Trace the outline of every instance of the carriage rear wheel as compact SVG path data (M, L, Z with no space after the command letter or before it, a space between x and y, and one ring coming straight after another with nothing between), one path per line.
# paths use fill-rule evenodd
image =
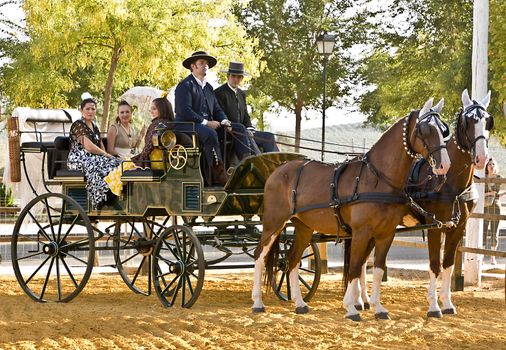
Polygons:
M153 255L153 278L156 294L164 306L170 307L176 304L179 297L181 307L189 308L196 302L199 296L204 282L205 266L204 254L199 240L192 230L185 226L175 225L166 229L160 237L155 247Z
M148 218L136 218L115 224L114 247L114 256L117 270L127 286L135 293L148 296L152 294L152 255L157 240L160 235L166 228L166 224L171 217L163 217L163 221L157 221L156 217Z
M91 274L93 266L95 249L93 228L87 215L79 204L72 198L63 194L55 193L46 193L35 198L24 207L17 220L12 234L11 247L13 269L20 285L27 295L39 302L53 301L60 302L68 302L78 295L86 284Z
M317 244L312 241L308 246L303 255L299 264L299 281L301 285L301 291L304 301L308 302L315 294L320 281L321 273L321 260L319 250ZM278 265L278 269L274 275L271 284L274 291L278 298L284 301L287 301L291 299L291 290L289 282L288 263L287 257L290 249L293 244L293 239L288 239L279 242L280 246Z

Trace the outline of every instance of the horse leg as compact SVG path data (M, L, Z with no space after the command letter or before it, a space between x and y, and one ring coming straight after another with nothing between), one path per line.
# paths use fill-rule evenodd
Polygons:
M296 308L295 311L298 314L304 314L309 312L309 308L303 299L299 282L299 265L304 252L311 240L313 230L297 219L292 219L295 230L295 238L294 243L290 249L288 256L289 280L291 292L291 299L294 300Z
M347 312L345 317L354 321L361 321L360 315L355 306L355 303L361 293L361 287L359 282L359 278L361 273L362 267L365 263L367 255L368 241L361 238L368 235L365 231L361 236L359 230L354 230L351 246L349 270L349 279L350 281L343 300L343 305Z
M438 304L437 295L437 278L441 271L441 259L440 255L441 241L441 230L428 230L428 239L429 259L430 263L429 272L429 276L430 280L427 292L427 300L429 304L429 308L427 313L427 317L441 318L442 316L441 310Z
M283 227L272 234L268 240L267 244L262 244L263 240L262 239L255 252L255 258L254 280L252 292L252 298L253 304L252 309L254 313L265 312L265 306L262 300L262 292L261 288L262 282L262 274L265 268L266 263L265 259L271 249L273 244L276 240L277 236Z
M381 283L386 263L386 257L394 237L394 233L390 234L392 235L375 240L375 258L373 272L373 280L371 300L371 304L375 312L375 319L390 319L388 314L388 310L381 305L380 300L380 291Z
M443 307L442 314L457 314L456 307L452 304L451 299L451 278L453 273L455 257L455 253L458 245L463 235L463 226L453 231L451 235L449 233L446 237L444 253L442 277L441 293L442 309Z
M366 310L370 309L370 300L369 296L367 292L366 277L367 277L366 273L368 257L370 256L371 252L374 247L374 240L372 239L368 242L367 255L366 253L367 258L362 266L359 283L360 281L361 292L358 296L357 300L355 304L355 308L360 311L362 310Z

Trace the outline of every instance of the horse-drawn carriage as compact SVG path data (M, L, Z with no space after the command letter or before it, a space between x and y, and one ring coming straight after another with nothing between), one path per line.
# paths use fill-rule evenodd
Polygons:
M263 190L266 179L281 163L304 157L293 153L270 153L250 157L237 164L224 187L208 187L201 171L201 154L194 136L189 144L178 144L172 130L160 134L157 141L162 154L159 166L148 169L127 170L122 173L123 191L117 200L96 210L92 208L87 198L86 183L82 172L67 170L66 159L69 149L68 128L72 122L70 115L63 112L49 118L36 117L34 111L23 120L34 125L31 131L11 131L33 135L33 141L20 143L20 159L26 174L26 179L35 193L27 169L37 166L41 169L45 192L37 194L21 211L12 233L12 263L18 281L25 292L36 301L69 301L79 294L86 284L95 265L116 267L124 281L133 292L150 295L153 287L164 305L171 306L177 303L185 307L193 306L201 291L206 268L232 268L253 266L250 252L258 243L262 213ZM313 268L304 268L303 278L309 300L317 287L320 274L320 260L316 244L311 242L312 251L306 256L314 261ZM289 291L282 271L275 281L275 289L280 298L286 299ZM245 264L222 264L231 256L241 253L247 257ZM42 166L27 163L28 153L42 154ZM62 124L60 132L45 132L47 123ZM290 247L292 235L287 234L280 244ZM206 246L208 254L204 254L202 246Z
M264 311L261 288L262 270L267 266L268 280L279 298L295 300L297 314L309 311L306 302L314 295L320 279L320 260L316 242L346 238L344 274L350 283L344 299L348 319L361 320L358 311L370 302L378 318L388 318L388 311L380 304L380 285L389 249L398 226L407 215L422 214L429 219L429 236L439 238L429 245L432 272L431 277L429 316L440 317L441 313L435 297L435 279L438 274L441 230L445 230L445 258L443 264L443 313L456 313L450 299L449 286L456 244L462 237L464 225L475 200L472 177L474 166L483 167L487 154L486 141L494 121L486 112L490 94L481 102L471 101L465 90L462 108L456 118L456 132L448 144L443 139L448 130L438 116L444 101L433 107L430 98L420 110L412 112L392 126L366 154L338 166L305 160L300 154L272 153L246 158L234 168L225 187L206 187L200 165L200 152L194 140L186 147L170 140L177 139L175 135L160 136L160 143L163 153L161 170L123 172L124 189L119 200L98 210L92 210L88 203L82 174L67 173L57 165L45 183L62 185L61 193L47 193L37 196L22 210L14 229L12 241L12 259L17 279L27 294L37 301L69 301L81 291L91 275L96 250L112 251L115 265L125 282L135 293L150 294L152 285L163 305L172 306L180 299L180 306L191 307L197 299L202 288L206 268L212 268L229 258L237 248L247 256L255 258L254 285L252 295L254 311ZM426 159L425 171L436 174L447 175L451 158L457 160L456 170L433 187L439 190L421 190L423 206L441 214L447 224L443 226L414 202L412 194L406 192L406 181L417 153ZM47 145L21 146L21 154L34 149L48 154L47 159L64 159L65 148L54 142ZM375 255L372 298L365 291L365 260L374 247ZM219 252L218 256L204 256L202 245ZM286 225L290 220L298 234L287 234ZM411 187L434 182L432 175ZM42 216L34 215L37 206L42 208ZM301 264L301 259L315 262ZM456 208L459 216L453 221Z

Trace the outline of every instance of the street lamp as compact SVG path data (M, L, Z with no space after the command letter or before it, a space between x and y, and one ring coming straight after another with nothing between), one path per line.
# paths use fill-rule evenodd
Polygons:
M316 39L318 51L319 54L323 55L323 70L322 74L323 78L323 89L322 112L322 126L321 149L321 160L324 161L325 139L325 112L326 108L325 104L326 96L326 67L329 57L332 53L335 43L337 36L335 35L325 33L320 35Z

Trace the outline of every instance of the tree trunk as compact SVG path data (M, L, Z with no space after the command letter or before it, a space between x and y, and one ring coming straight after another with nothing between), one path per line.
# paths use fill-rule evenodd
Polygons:
M113 50L111 58L111 62L109 72L104 91L103 114L102 119L100 124L100 128L101 132L106 132L109 124L109 114L112 96L112 92L114 79L114 75L117 68L118 63L121 51L121 48L116 44Z
M301 131L301 117L303 104L298 101L296 104L295 109L295 152L299 152L300 143Z

